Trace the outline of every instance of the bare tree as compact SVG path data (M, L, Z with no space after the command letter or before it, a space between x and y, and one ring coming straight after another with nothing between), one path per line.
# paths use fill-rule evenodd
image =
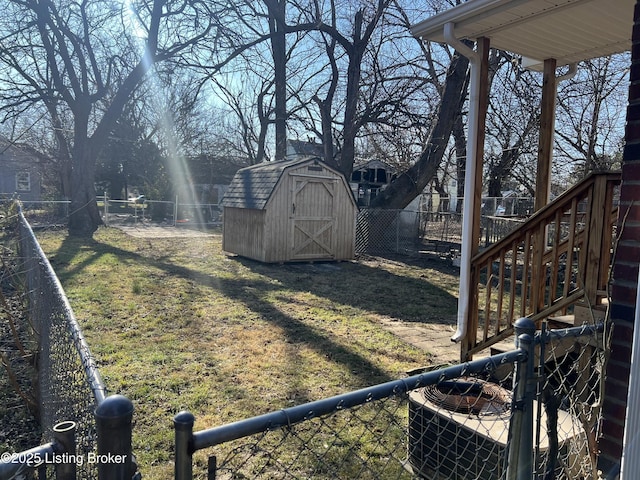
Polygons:
M267 8L269 20L269 29L273 59L275 96L275 151L276 159L281 160L285 158L286 154L287 126L287 66L286 43L286 6L287 0L263 0Z
M432 56L429 46L418 41L409 34L409 18L396 3L391 1L363 2L355 0L317 0L301 1L289 0L285 14L281 3L264 1L268 8L259 9L255 2L238 5L237 15L244 14L239 22L260 37L279 35L273 16L284 17L287 38L297 34L295 42L288 42L285 75L287 87L286 116L289 128L300 134L311 133L322 140L326 161L333 163L349 178L355 161L358 144L362 147L368 143L371 152L377 151L389 162L407 169L421 153L426 138L436 117L440 95L445 91L445 80L451 55L447 48ZM257 45L238 56L231 70L260 79L253 94L238 90L237 83L247 84L246 78L241 82L225 81L223 76L217 76L218 90L236 113L243 131L247 152L253 152L250 144L262 145L266 137L267 128L283 114L275 113L278 108L278 87L277 72L267 62L275 64L272 38L268 60L264 48ZM254 99L253 112L247 113L247 96ZM459 99L466 81L466 68L459 67L463 72ZM262 159L259 147L256 154L250 153L253 162ZM447 148L448 139L442 139L443 148Z
M560 155L569 165L564 165L565 173L568 167L576 177L580 178L592 171L605 170L609 168L619 152L623 135L625 105L627 100L628 53L614 56L590 60L581 64L575 77L560 84L558 98L558 119L556 123L556 148Z
M455 120L461 109L468 68L468 59L456 53L453 57L447 73L447 78L438 111L437 119L432 126L427 143L416 162L375 198L371 206L381 208L404 208L418 195L422 192L429 182L435 175L445 154L452 133Z
M141 0L129 3L109 3L98 0L86 0L80 3L52 0L8 0L5 4L3 21L0 27L4 48L0 51L2 112L7 116L19 115L36 104L44 104L56 130L56 138L61 154L69 157L68 181L63 182L64 192L72 200L68 231L73 235L91 235L102 222L96 203L94 182L97 157L130 97L154 65L189 52L201 40L207 37L214 28L213 19L217 18L210 1ZM72 131L63 127L68 118Z
M356 151L356 140L363 124L359 117L358 109L362 85L362 71L365 55L370 47L375 32L387 10L392 3L392 0L378 0L374 2L349 2L339 3L331 1L326 5L318 0L313 0L309 6L298 4L299 10L310 12L310 17L306 23L289 26L290 31L308 30L320 32L330 68L331 75L324 99L320 101L318 93L313 97L320 108L325 153L333 150L333 143L328 146L329 138L327 132L329 112L331 111L339 74L337 67L336 46L339 45L347 58L345 87L344 94L341 145L338 166L344 175L349 178L352 172ZM351 31L344 32L341 28L342 24L338 22L338 8L353 12L353 21L344 25Z
M485 149L485 173L487 193L489 197L500 197L505 186L509 181L514 179L514 169L517 163L522 164L527 163L535 165L537 145L541 88L534 73L522 70L515 59L507 53L493 50L490 56L490 74L491 90L487 117ZM518 179L521 185L534 191L535 175Z

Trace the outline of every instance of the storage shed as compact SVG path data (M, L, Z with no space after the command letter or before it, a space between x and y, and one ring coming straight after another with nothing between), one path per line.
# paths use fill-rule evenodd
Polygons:
M284 262L326 260L346 260L354 258L355 242L355 227L358 208L352 193L343 175L315 158L263 163L238 170L223 198L223 251L265 262Z

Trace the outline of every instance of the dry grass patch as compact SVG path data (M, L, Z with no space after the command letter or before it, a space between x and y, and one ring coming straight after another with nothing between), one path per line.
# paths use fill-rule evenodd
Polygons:
M220 238L147 239L130 237L115 229L103 228L89 242L71 238L60 232L44 232L37 236L62 282L109 389L127 396L135 403L134 447L145 479L169 478L172 473L172 415L186 408L195 414L197 430L402 377L406 370L430 363L428 353L410 346L381 327L381 317L414 322L431 321L449 323L455 315L457 276L418 265L374 259L356 262L279 265L267 265L222 254Z

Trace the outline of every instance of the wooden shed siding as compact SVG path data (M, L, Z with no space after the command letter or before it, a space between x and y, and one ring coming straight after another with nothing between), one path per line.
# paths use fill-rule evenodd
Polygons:
M352 259L355 255L355 243L356 217L356 210L349 208L349 198L345 198L338 202L339 208L337 216L337 220L336 232L339 232L339 238L341 239L336 246L336 257L339 259Z
M265 261L263 248L265 228L265 210L244 209L225 207L224 212L223 246L224 251L235 253L247 257Z
M280 262L314 260L345 260L354 258L355 246L355 227L357 207L349 186L341 174L320 163L309 160L286 164L280 176L275 183L267 200L262 197L262 211L245 207L254 203L250 197L244 195L250 191L245 190L234 198L235 208L225 207L224 234L223 245L227 251L265 262ZM252 176L250 181L245 180L238 188L238 192L242 191L240 186L261 184L258 194L264 193L266 183L260 175L262 169L255 167L244 172ZM270 165L263 171L273 179L274 165ZM246 224L253 223L261 221L259 232ZM264 212L258 220L255 211Z
M287 261L291 258L289 254L290 246L286 233L288 228L290 209L287 178L283 176L277 184L266 206L265 235L264 245L266 262L276 262Z
M335 259L336 244L335 205L336 178L324 176L310 177L295 174L291 175L292 208L294 212L291 219L289 234L292 244L292 259Z

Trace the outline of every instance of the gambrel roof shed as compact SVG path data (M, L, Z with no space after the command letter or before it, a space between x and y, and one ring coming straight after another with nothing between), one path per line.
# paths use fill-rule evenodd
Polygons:
M318 260L346 260L354 257L357 205L343 174L314 158L264 163L238 170L223 198L223 249L228 252L265 262L313 261Z
M264 209L268 200L273 192L278 181L286 168L291 165L299 163L299 161L267 162L241 169L237 172L225 194L223 200L223 206L227 207L253 209Z

